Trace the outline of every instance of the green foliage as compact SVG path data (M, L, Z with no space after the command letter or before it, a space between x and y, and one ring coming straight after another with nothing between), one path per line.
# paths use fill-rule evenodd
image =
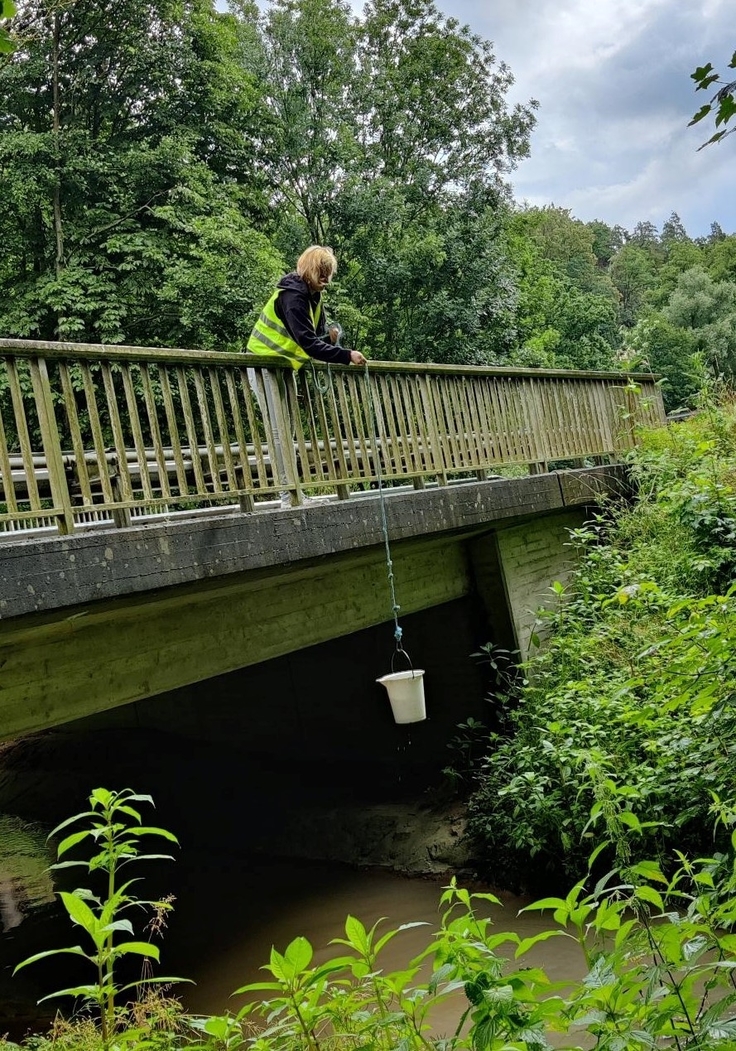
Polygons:
M262 176L243 177L258 120L259 97L251 76L239 63L241 43L233 18L217 14L209 0L152 0L108 5L102 27L96 2L65 4L50 0L24 0L16 23L22 45L0 69L4 103L0 155L4 176L4 205L0 225L5 253L0 268L0 320L6 334L96 341L201 346L241 345L264 295L283 266L267 238L253 229L253 217L264 209Z
M316 965L312 945L302 935L292 939L283 951L271 949L267 980L249 983L235 992L250 998L238 1012L209 1017L185 1015L176 1001L148 993L124 1014L106 1016L106 997L101 998L101 1028L84 1016L67 1021L58 1016L48 1036L31 1036L22 1045L30 1051L106 1051L107 1047L178 1051L326 1051L342 1047L397 1051L545 1051L552 1046L594 1046L609 1051L654 1051L675 1046L685 1051L727 1051L736 1036L733 923L736 919L736 816L731 803L714 796L708 817L721 827L724 851L692 861L678 850L674 870L668 876L656 861L632 857L645 825L633 811L631 787L605 778L587 824L600 827L601 841L590 862L608 848L615 867L595 884L588 873L565 897L547 897L530 904L526 911L550 912L555 925L527 938L496 928L489 915L501 905L492 893L470 893L453 879L440 896L440 918L421 951L398 970L386 969L384 950L405 931L425 924L407 923L386 930L382 919L368 929L357 917L347 916L343 937L333 939L336 952ZM82 818L92 826L66 835L58 847L61 856L89 838L101 849L85 866L108 873L137 856L139 836L169 834L143 825L133 804L149 800L127 790L112 793L100 788L91 794L91 811L62 823L55 832L64 832ZM584 965L585 977L562 986L551 982L543 970L528 963L527 954L552 937L575 941ZM95 921L84 894L77 892L67 906L74 921L95 937ZM431 1013L442 1003L456 1006L453 1031L438 1035ZM120 931L125 921L111 921L130 884L113 891L105 906L108 926ZM152 946L129 949L148 958ZM0 1039L0 1048L16 1051L17 1046Z
M4 25L0 24L0 54L11 52L14 48L13 38L8 30ZM12 18L16 12L16 8L13 0L0 0L0 21Z
M713 112L715 128L721 128L713 134L700 148L720 141L736 129L724 127L736 113L736 81L726 82L721 81L719 74L715 72L711 62L699 67L691 75L691 79L695 82L696 91L707 90L715 84L721 85L709 102L701 107L691 120L689 126L698 123ZM736 51L728 65L728 69L736 69Z
M7 20L11 15L15 48L0 65L0 163L3 173L3 209L0 215L0 328L9 336L242 350L257 313L276 281L310 242L331 243L341 265L329 307L345 331L346 344L387 359L594 369L616 367L624 332L653 321L659 346L649 359L663 369L673 403L689 396L701 378L690 362L696 352L713 373L734 374L734 318L722 311L690 340L681 333L695 331L672 319L683 276L702 266L716 285L736 282L736 239L721 232L693 242L674 212L661 229L642 221L630 232L600 222L582 223L563 208L512 210L507 176L528 152L537 103L511 104L512 74L487 41L439 10L431 0L372 0L359 17L344 0L277 0L263 10L248 0L232 0L226 13L211 0L110 0L101 24L98 0L21 0L1 0L0 49L10 48ZM711 105L725 125L732 85L725 85ZM703 66L700 87L714 83L712 69Z
M274 979L245 986L239 992L270 994L265 1000L248 1004L236 1018L257 1018L264 1027L252 1043L258 1051L286 1051L351 1046L458 1051L538 1051L552 1047L548 1039L557 1036L555 1046L595 1046L613 1051L675 1047L708 1050L731 1047L736 1030L732 951L735 884L732 847L728 853L691 862L680 854L676 871L668 878L652 860L632 864L622 855L616 868L590 889L581 881L563 898L546 898L529 905L527 911L549 911L556 925L527 938L493 927L487 912L500 903L491 894L472 894L452 881L440 898L441 920L428 946L401 970L385 972L380 955L386 945L411 923L379 935L379 923L369 930L354 916L347 919L344 938L334 940L350 953L312 966L312 947L305 938L295 938L282 954L273 949L268 969ZM561 987L551 983L542 969L529 965L525 956L543 941L560 937L576 941L587 972L582 980ZM625 808L611 814L606 827L625 856L628 838L638 831L638 820ZM430 1022L431 1010L450 997L457 1003L458 1023L452 1033L437 1035ZM732 827L727 809L719 805L716 812Z
M627 327L634 325L646 301L647 294L655 283L655 265L649 253L633 244L627 244L622 247L613 260L610 270L611 279L618 293L621 324Z
M592 232L561 209L528 209L512 217L508 244L518 270L519 297L516 318L518 347L510 355L514 364L535 367L587 368L609 368L613 365L614 351L619 342L615 293L611 280L597 269L592 248Z
M145 975L136 981L121 986L117 980L121 959L136 955L146 961L158 961L160 951L151 941L136 939L131 921L122 914L148 906L161 915L170 909L170 903L163 901L145 901L133 895L130 888L136 880L119 881L119 874L125 866L135 861L171 858L167 855L140 853L141 837L155 836L176 843L176 838L166 830L144 824L137 807L141 803L152 804L152 799L126 789L116 792L98 787L89 796L90 809L65 820L51 832L49 838L65 833L57 845L58 863L51 867L56 870L82 866L90 875L98 871L105 876L104 896L98 896L91 889L79 888L71 892L60 891L59 897L73 925L85 933L92 944L87 950L78 945L41 952L19 963L14 972L41 960L60 955L79 957L94 967L95 978L92 982L61 989L45 998L70 996L95 1007L99 1015L103 1047L108 1047L116 1026L116 1002L122 994L153 982L170 983L181 979L159 978ZM92 846L94 852L85 860L60 860L82 843ZM66 831L79 823L85 826L72 832Z
M704 409L694 422L651 435L633 464L639 492L634 508L613 512L572 533L571 542L579 548L583 560L564 602L548 618L549 643L524 669L529 681L518 704L510 709L511 736L495 733L471 804L471 823L492 878L516 886L551 879L578 879L589 849L588 813L619 783L627 785L626 810L646 814L633 844L638 856L668 857L672 848L708 850L707 816L714 794L727 795L736 772L733 759L736 728L730 709L736 686L736 489L736 424L732 407Z
M673 324L659 313L641 319L631 331L627 333L625 347L627 357L626 368L647 368L662 376L661 384L664 406L667 411L695 405L699 392L706 386L707 372L702 354L698 351L696 339L691 331Z

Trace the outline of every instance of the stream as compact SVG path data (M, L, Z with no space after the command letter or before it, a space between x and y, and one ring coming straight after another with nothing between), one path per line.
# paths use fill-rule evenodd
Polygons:
M215 763L201 782L191 775L191 755L180 744L167 755L158 741L156 777L144 777L145 757L135 754L140 770L109 771L108 788L131 784L146 792L146 780L159 782L150 789L161 804L151 822L174 830L183 844L174 861L152 863L138 871L147 878L140 892L145 896L173 895L175 900L162 940L160 973L190 978L195 984L176 989L187 1010L197 1013L221 1013L243 1002L231 995L238 986L267 978L261 969L273 946L282 951L297 934L308 938L320 963L336 951L328 942L343 935L346 916L355 915L368 927L385 917L384 930L415 920L428 924L402 932L389 944L382 957L384 970L400 969L425 946L439 918L439 899L450 872L414 877L374 866L362 868L332 860L326 861L268 856L261 833L307 802L315 804L320 792L296 792L291 778L253 777L247 785L232 763ZM54 897L54 888L46 870L45 832L85 804L80 785L103 784L93 762L79 768L79 742L62 737L49 745L32 741L0 775L0 882L0 1033L18 1039L50 1018L50 1013L34 1007L38 997L69 983L62 957L30 967L11 978L12 967L30 954L80 942ZM582 954L574 941L556 937L537 945L525 958L525 966L542 966L552 980L571 980L584 974ZM536 912L517 914L527 901L501 892L502 907L493 907L491 916L499 930L513 930L523 938L549 928L551 919ZM461 993L456 1001L444 1004L431 1016L436 1035L452 1032L466 1003ZM473 884L471 874L461 872L460 880L472 890L493 889ZM87 873L75 868L72 885L87 885ZM387 785L384 800L396 798L395 786ZM274 791L276 781L287 788L285 795ZM256 794L256 786L267 783L268 791ZM48 782L60 789L50 797ZM15 814L8 798L15 793ZM118 758L125 753L117 739Z

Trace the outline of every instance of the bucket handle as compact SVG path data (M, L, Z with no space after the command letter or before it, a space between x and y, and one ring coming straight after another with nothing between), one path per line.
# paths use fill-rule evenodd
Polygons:
M401 647L397 646L391 657L391 673L394 674L394 661L397 654L403 655L406 659L412 673L412 678L415 677L413 665L408 653Z

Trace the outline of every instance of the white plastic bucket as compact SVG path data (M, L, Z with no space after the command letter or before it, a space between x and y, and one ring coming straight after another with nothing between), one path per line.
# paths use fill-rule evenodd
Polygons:
M405 724L426 720L426 713L423 678L424 674L424 669L415 669L388 674L375 681L385 687L388 693L394 719L397 724Z

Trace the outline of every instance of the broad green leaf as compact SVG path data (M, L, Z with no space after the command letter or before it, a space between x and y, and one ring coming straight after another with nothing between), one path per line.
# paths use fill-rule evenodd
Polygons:
M101 933L112 933L116 931L122 931L129 934L134 934L131 922L125 919L121 919L104 924L101 922L99 929Z
M304 971L310 965L313 955L313 950L309 941L304 936L297 936L287 947L284 954L284 958L291 966L295 975Z
M90 830L84 830L72 834L64 839L57 848L57 857L61 857L68 850L77 844L88 838L91 834Z
M97 985L81 985L83 986L72 987L58 990L43 997L37 1002L40 1004L52 999L64 996L83 997L99 1003L104 997L104 991L100 989Z
M521 941L518 946L515 953L515 957L518 958L526 953L534 946L553 937L563 936L569 938L573 937L567 931L555 929L551 929L526 938Z
M99 923L98 919L84 900L76 893L70 893L61 891L60 897L69 915L74 922L84 928L95 940L99 930Z
M634 831L641 832L642 828L641 824L637 816L631 811L624 810L619 812L618 819L622 824L626 825Z
M91 958L78 946L65 948L48 950L35 954L19 963L13 970L13 974L30 964L42 959L58 955L67 954L81 956L87 959Z
M122 812L134 818L138 825L140 825L142 821L141 815L138 811L131 807L126 805L121 805L116 808L116 812Z
M549 909L563 909L567 908L567 903L563 900L559 898L550 897L548 898L540 899L524 907L518 912L541 911Z
M666 885L668 881L661 871L659 864L654 861L643 861L631 866L630 872L643 877L648 880L653 880L662 883Z
M177 837L166 829L150 826L137 826L131 830L135 836L148 835L155 835L160 836L178 845L178 841Z
M700 121L711 112L712 108L710 104L707 104L702 106L689 122L687 126L692 126Z
M279 992L282 988L281 984L277 982L255 982L240 987L234 991L233 996L255 991L270 991Z
M348 944L355 948L361 955L367 955L369 949L367 933L365 928L361 921L351 915L346 918L345 927L345 931Z
M273 947L271 948L269 967L275 977L282 981L289 981L292 976L291 969L287 964L283 956Z
M159 962L160 955L160 951L158 947L148 942L136 941L117 944L114 950L116 954L134 954L152 958Z
M47 839L48 841L58 835L58 833L73 824L88 817L94 818L98 818L99 815L94 811L86 811L73 816L65 820L59 824L48 834Z
M654 905L662 911L664 911L664 904L661 896L656 890L646 885L635 888L634 895L635 898L649 903Z
M415 928L421 926L429 926L428 921L414 921L402 924L398 927L389 931L379 939L375 946L375 954L377 955L389 941L399 933L405 930Z

